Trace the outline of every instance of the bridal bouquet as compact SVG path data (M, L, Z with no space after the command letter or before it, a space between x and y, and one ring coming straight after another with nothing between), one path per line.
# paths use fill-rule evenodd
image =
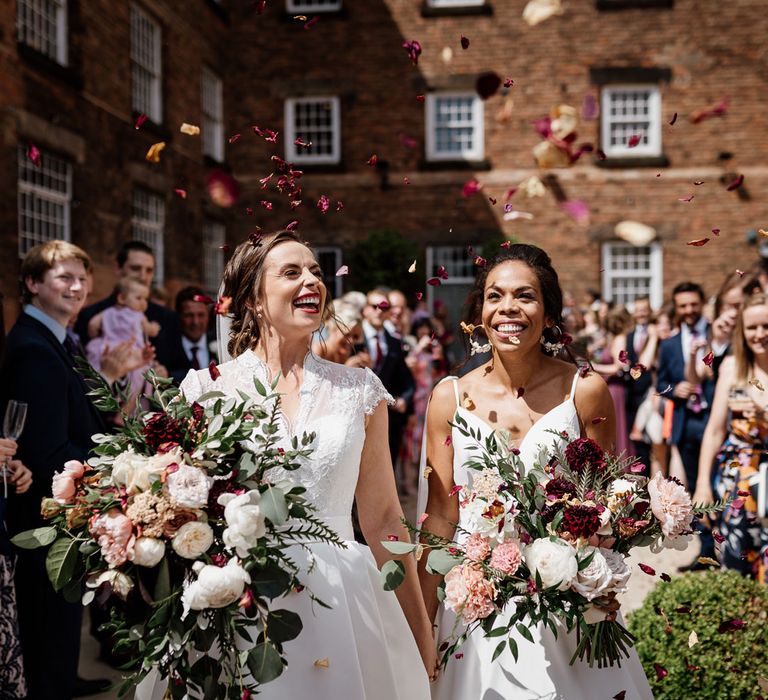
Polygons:
M530 629L541 623L558 636L558 622L577 634L577 646L570 664L579 659L599 667L620 664L635 639L617 618L619 606L616 595L625 591L630 574L625 558L639 546L686 548L691 536L694 515L725 507L723 503L696 508L681 483L658 474L650 480L638 474L643 465L606 453L592 438L571 439L563 450L556 445L541 451L535 465L527 473L515 449L506 447L504 436L483 438L458 415L455 422L460 431L474 439L479 454L468 461L470 484L454 487L453 495L459 499L460 519L457 542L445 540L423 530L415 530L422 543L384 542L392 552L416 551L417 558L428 550L427 571L445 576L438 593L444 605L458 616L453 633L441 647L444 665L468 635L480 627L487 637L501 639L494 650L494 660L507 646L516 659L518 651L512 631L533 642ZM567 433L557 436L568 441Z
M106 629L116 641L115 650L129 655L134 672L119 689L123 696L155 667L168 683L167 698L250 698L258 686L279 676L285 666L281 644L295 638L302 630L301 619L291 611L273 608L272 600L300 586L299 568L287 551L288 546L322 541L344 546L341 540L318 519L302 496L304 489L279 478L283 470L297 470L300 458L309 455L313 434L294 439L290 450L276 446L278 401L272 391L253 380L263 402L246 397L228 398L214 390L191 404L167 381L152 376L155 410L138 417L123 416L126 425L115 434L95 436L95 455L86 462L68 461L52 481L53 498L43 499L42 514L52 524L16 536L14 543L25 548L49 546L46 565L51 584L71 601L104 602L113 595L128 602L116 605ZM93 392L100 409L115 412L120 408L104 385Z

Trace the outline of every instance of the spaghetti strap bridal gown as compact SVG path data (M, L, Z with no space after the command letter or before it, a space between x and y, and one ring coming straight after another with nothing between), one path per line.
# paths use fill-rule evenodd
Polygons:
M490 660L499 640L484 638L481 630L474 632L458 650L460 658L451 658L432 689L432 700L609 700L625 690L625 700L647 700L653 696L636 652L632 650L630 658L623 660L621 667L592 668L586 663L576 662L572 667L569 662L576 648L576 634L566 634L565 627L561 623L557 639L548 628L531 628L534 643L529 642L513 631L519 652L517 662L507 646L496 660ZM566 432L571 438L580 436L580 426L573 397L579 373L573 379L569 398L546 413L532 426L519 445L520 459L527 468L534 466L541 448L550 448L558 437L547 431ZM453 472L455 485L469 485L467 462L478 454L477 449L469 449L476 442L453 426L451 436L454 453ZM480 431L482 441L494 431L487 423L460 404L457 377L448 377L442 381L452 381L456 400L456 414L466 421L469 427ZM440 606L437 618L439 642L451 635L456 621L456 614ZM427 484L422 466L419 488L418 513L424 513L427 499Z
M367 369L350 368L320 359L310 353L305 357L299 407L292 427L281 413L279 437L287 449L292 436L315 432L312 455L294 472L267 473L267 478L277 482L288 479L307 488L306 497L321 518L345 540L346 550L326 543L309 544L310 554L295 546L289 553L307 572L300 576L307 590L291 593L272 602L277 607L291 610L300 615L304 628L297 638L284 644L288 665L279 678L260 687L259 698L282 700L309 698L316 700L428 700L430 695L428 678L414 639L394 592L383 591L376 563L368 547L354 541L351 513L365 437L365 417L373 412L382 400L392 400L375 374ZM189 373L180 387L190 402L208 391L221 391L235 397L240 390L262 402L253 385L254 376L267 387L269 380L266 364L253 352L247 351L235 359L218 366L222 376L213 382L207 369ZM136 690L136 700L161 700L166 688L152 674ZM330 606L330 610L311 602L308 590Z

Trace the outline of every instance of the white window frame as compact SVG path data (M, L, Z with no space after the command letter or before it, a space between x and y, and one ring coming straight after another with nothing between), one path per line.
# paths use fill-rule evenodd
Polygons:
M134 186L132 198L132 211L131 224L132 238L143 242L152 248L155 259L155 276L153 282L155 286L160 287L164 284L165 276L165 269L164 265L165 257L164 233L165 215L165 201L163 197L150 190ZM150 215L144 216L136 210L142 210Z
M440 245L436 246L427 246L426 251L426 263L427 279L436 276L436 271L441 266L445 267L448 275L448 280L441 280L441 286L460 285L473 285L475 280L473 259L467 253L466 246L460 245ZM427 284L427 305L429 309L433 309L435 287ZM470 274L458 274L455 264L457 253L462 257L467 256L466 263L462 259L461 272L470 272Z
M486 0L427 0L427 6L434 8L442 8L469 7L485 6Z
M207 293L216 298L222 281L225 264L223 247L226 241L226 227L222 222L211 219L205 219L203 225L203 249L202 253L203 271L203 285Z
M207 67L203 66L201 76L201 111L202 115L201 134L202 149L204 154L219 162L223 162L225 157L224 136L223 93L223 81L216 73Z
M68 65L68 39L67 0L17 0L17 12L16 16L18 41L42 53L63 66ZM46 21L46 15L53 18L51 22Z
M624 240L611 240L603 243L601 252L602 262L602 295L605 300L613 301L612 285L613 279L647 277L648 281L648 288L647 293L650 298L651 306L656 309L660 308L663 303L663 249L660 241L653 241L644 246L633 246ZM639 273L637 269L613 270L613 262L617 256L618 247L624 248L649 249L649 268L648 272ZM625 304L632 300L626 299L618 301ZM644 292L640 292L635 296L640 296Z
M340 99L335 96L311 96L313 97L290 98L286 99L284 109L286 160L290 162L309 164L335 164L340 162L341 152L341 138ZM311 148L296 146L294 142L298 134L295 121L296 117L296 106L302 104L318 103L329 102L331 109L331 124L332 152L328 154L314 154Z
M601 147L607 157L650 157L662 155L662 123L661 92L658 84L645 84L634 83L630 84L611 84L602 86L601 93ZM611 106L611 98L614 93L627 92L650 91L648 104L649 108L647 137L648 143L640 142L637 146L629 147L626 143L618 145L610 145L611 125L620 120L611 118L610 110Z
M484 159L484 103L474 91L457 91L455 92L440 92L428 93L426 97L425 124L426 136L426 156L428 161L457 161L464 160L469 161L480 160ZM441 152L437 150L436 125L437 104L439 100L448 98L472 98L472 117L470 122L449 124L448 127L459 128L469 126L473 127L473 148L459 152Z
M162 26L138 5L132 3L130 20L131 30L131 97L133 110L145 114L154 122L158 124L162 123L163 116L162 93ZM145 96L139 93L141 80L148 80L146 103L144 103ZM148 37L142 34L147 31Z
M46 151L41 151L39 168L28 159L25 147L20 144L18 148L18 197L17 201L18 229L18 253L21 258L35 245L52 240L60 240L71 241L72 164L67 160ZM59 186L53 186L58 182Z
M315 246L313 250L318 261L321 254L333 254L335 258L335 272L341 267L343 258L342 248L337 246ZM333 281L333 289L328 290L333 299L337 299L343 295L343 277L336 276Z
M286 0L286 12L291 13L315 13L336 12L342 9L342 4L343 0L319 0L320 4L316 4L317 0L290 0Z

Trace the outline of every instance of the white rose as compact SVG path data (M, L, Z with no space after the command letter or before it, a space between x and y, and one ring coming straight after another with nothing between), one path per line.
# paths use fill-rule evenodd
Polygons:
M207 507L209 491L213 480L200 468L184 464L179 467L176 471L168 475L166 482L166 486L173 501L183 508L200 509Z
M505 501L498 499L502 504L501 508L495 506L493 512L489 502L481 498L475 498L461 507L462 519L462 527L472 533L477 533L485 537L503 541L506 535L511 535L515 529L514 525L517 512L516 503L512 500ZM503 521L503 524L500 531L500 525Z
M574 548L562 539L539 539L524 548L524 559L534 578L537 571L545 589L558 584L558 590L565 590L570 586L578 571L578 564Z
M134 585L131 579L123 573L113 569L91 574L86 581L86 586L93 589L97 588L103 583L108 583L114 593L124 600L126 599L128 594Z
M198 574L198 578L187 586L182 595L183 610L182 619L184 619L190 610L202 610L208 608L218 608L225 607L239 599L243 594L246 584L250 583L250 576L242 567L237 560L232 559L223 567L203 564L197 561L193 567Z
M181 451L179 447L166 453L155 455L149 458L136 454L130 447L126 452L122 453L115 458L112 467L112 479L115 484L125 486L128 494L134 494L141 491L149 490L153 482L158 481L165 470L171 464L181 462Z
M212 528L206 523L197 521L192 521L186 523L179 528L172 541L172 546L175 552L180 556L189 559L196 559L209 549L213 542L214 536Z
M129 552L128 558L136 565L151 568L155 566L161 561L165 554L166 547L164 542L158 539L150 537L140 537L135 540L132 552Z
M637 486L637 482L622 478L618 478L613 481L609 488L609 497L607 502L608 508L611 512L617 512L626 505L628 499L635 493Z
M608 565L612 574L612 580L608 590L611 592L624 593L627 589L627 585L631 572L627 564L624 556L620 553L612 550L601 548L600 550Z
M581 552L583 560L592 554L592 559L586 567L579 571L571 586L572 589L590 601L608 592L613 580L613 575L610 565L603 554L605 550L592 547L586 547Z
M226 547L231 550L235 549L239 557L244 558L248 556L249 550L257 545L259 539L266 534L265 517L259 506L261 494L256 490L252 490L240 495L236 495L229 493L222 494L217 502L225 507L224 514L228 526L223 533L223 540Z

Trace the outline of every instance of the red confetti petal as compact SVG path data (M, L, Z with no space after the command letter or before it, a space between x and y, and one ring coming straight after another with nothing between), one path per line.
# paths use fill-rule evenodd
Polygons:
M711 229L712 234L718 237L721 231L719 228L715 228Z
M215 362L211 361L208 367L209 373L212 380L215 381L221 376L221 374Z
M464 653L463 652L459 652L454 654L454 658L457 660L459 660L463 659L464 655Z
M650 576L654 576L656 575L656 571L652 567L648 565L643 563L639 563L638 565L641 570L646 574Z
M627 350L620 350L618 358L620 363L624 364L628 364L629 362L629 355Z
M742 490L738 490L737 493L738 496L746 498L750 497L751 493L748 491Z
M264 209L271 211L273 208L273 203L267 200L262 200L261 199L260 204Z
M429 516L426 512L419 516L417 520L417 525L422 525L426 520Z
M377 164L378 160L377 156L378 155L374 154L366 161L366 164L370 166L374 166Z
M292 231L296 230L299 224L299 220L294 220L292 221L286 225L285 230Z
M465 197L469 197L474 195L482 189L482 185L475 180L471 180L466 182L463 186L462 191L462 195Z
M727 620L720 624L718 628L718 632L722 633L744 629L747 625L746 621L737 618L735 619Z
M431 285L432 286L440 286L441 282L440 278L436 277L432 277L427 280L427 284Z
M511 88L514 84L514 80L511 78L507 77L504 81L503 86L506 88Z
M462 487L461 485L454 485L451 489L448 496L452 497L461 491Z
M229 137L228 142L231 144L236 143L241 137L241 133L237 133Z
M421 292L416 292L415 295L415 297L417 301L421 301L423 298L423 293Z
M628 148L634 148L640 143L642 139L642 135L635 134L630 136L626 144Z
M137 116L134 124L134 128L138 130L142 127L142 125L148 121L148 116L142 113Z
M321 195L317 202L316 206L322 214L326 214L330 206L330 202L329 198L325 195Z
M593 425L597 425L607 421L607 417L603 416L599 416L592 419L591 422Z
M304 24L304 29L307 30L309 29L315 24L319 21L319 15L316 15Z
M743 183L744 179L744 175L740 173L728 186L726 191L733 191L739 188Z
M408 54L409 58L414 65L418 65L418 59L422 52L422 48L420 42L414 40L403 42L402 46Z
M678 201L682 202L687 203L691 202L694 199L695 195L691 194L686 196L678 198Z
M447 435L445 439L443 444L446 446L451 446L452 444L452 439L451 435Z
M418 102L423 103L425 102L425 95L417 95L416 98Z
M667 583L671 582L671 577L666 573L661 573L660 575L660 579Z
M702 360L704 364L708 367L711 367L713 363L714 359L714 353L711 351L705 355Z
M41 154L38 148L34 144L30 143L27 150L26 155L29 160L37 167L40 167L41 163Z
M690 614L692 609L688 606L683 605L675 609L675 612L681 614Z
M667 676L669 672L664 667L657 663L653 664L658 680L663 680Z
M388 536L387 534L387 540L390 541L399 541L399 536L393 534L389 534Z
M247 215L251 216L255 213L254 212L253 208L249 207L246 207L245 212Z
M678 113L676 111L669 122L670 127L676 123L678 117Z
M493 197L489 196L488 199L490 203L494 206L496 205L497 201L497 199Z
M476 256L474 260L474 265L475 265L479 267L485 267L487 263L486 259L481 256Z
M215 303L213 299L207 295L201 294L195 294L192 298L193 301L211 305Z
M336 212L340 212L344 210L344 203L341 201L339 199L336 203L336 209L335 207Z
M179 188L174 188L174 193L178 196L183 199L187 199L187 194L186 190Z
M710 117L723 116L727 111L729 103L728 99L726 98L719 103L711 107L696 111L691 114L689 118L692 123L699 123L705 119Z
M686 246L687 245L696 247L700 247L705 245L709 242L710 238L701 238L703 239L698 239L687 242Z
M607 159L607 157L603 150L599 149L598 148L595 152L598 159L602 161Z
M713 530L712 535L715 541L719 544L725 541L726 538L721 534L720 533Z
M462 35L460 41L461 46L463 50L467 50L468 49L470 45L470 41L467 37Z
M294 145L305 148L310 148L312 145L311 141L309 142L305 142L302 138L298 137L294 140Z

